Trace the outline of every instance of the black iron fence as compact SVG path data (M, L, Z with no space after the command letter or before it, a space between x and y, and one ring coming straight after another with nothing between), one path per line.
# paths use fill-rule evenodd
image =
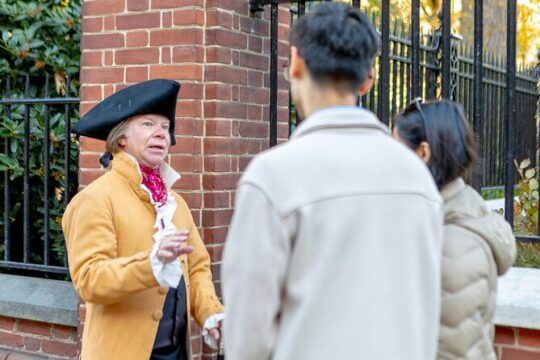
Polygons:
M0 195L2 210L0 223L3 239L0 243L0 267L6 271L15 269L50 274L67 274L67 263L61 225L61 219L64 208L77 189L78 153L78 145L70 133L71 122L78 117L79 98L70 96L76 89L75 82L68 78L54 78L48 76L37 78L27 76L21 79L4 78L0 80L0 169L2 173L0 181ZM54 91L64 93L63 97L50 97Z
M484 158L481 164L480 188L495 188L504 186L504 166L505 162L504 143L504 131L506 84L505 58L487 54L483 58L482 68L483 74L481 91L489 106L483 106L483 114L478 132L481 143L481 152ZM386 115L380 120L391 125L392 116L407 106L411 97L411 57L412 47L408 28L402 23L395 22L390 26L389 45L389 71L384 80L388 97L386 101L379 95L384 91L381 87L382 81L377 83L371 91L359 99L360 105L376 113ZM536 124L535 117L536 111L538 71L535 66L518 69L515 93L517 105L516 137L519 141L515 156L516 160L530 159L534 167L536 160ZM451 98L463 104L469 120L474 118L473 109L474 67L473 49L462 44L460 35L453 34L451 45L450 90ZM425 99L437 99L442 97L441 64L442 40L440 32L419 35L419 85L417 91L418 95ZM300 121L292 104L290 121L291 133ZM376 68L380 75L381 57L376 61ZM292 7L293 18L298 15L298 9ZM373 22L377 24L377 19L372 16Z
M504 58L486 54L483 59L482 68L483 73L481 90L486 105L482 107L482 115L478 132L481 143L482 162L480 166L480 187L485 188L502 187L504 183L504 166L505 162L504 141L504 132L506 85L505 81L506 73ZM393 116L407 105L411 96L409 85L411 81L411 44L408 32L403 24L394 23L389 37L390 46L389 55L389 73L387 77L388 108L387 117L380 120L390 124ZM516 76L517 82L515 93L517 107L516 138L521 146L516 147L515 160L531 159L534 167L536 160L536 147L537 127L535 118L536 110L538 72L532 67L519 69ZM473 119L474 62L473 49L462 44L459 36L453 34L451 47L450 90L451 98L463 104L469 119ZM418 94L425 99L437 99L442 97L441 68L441 34L437 32L432 34L420 35L419 62L419 81ZM382 92L380 81L370 93L360 98L360 104L376 113L381 113L382 100L378 96ZM382 65L379 57L376 65L377 69Z
M534 116L536 110L538 69L517 69L515 62L516 11L515 1L509 0L507 20L509 46L505 61L501 58L482 54L482 1L475 1L475 39L474 50L461 45L458 37L450 33L450 1L443 1L441 29L433 34L423 35L419 29L419 0L412 0L411 29L400 24L390 24L389 0L382 0L380 19L373 19L378 23L382 41L381 55L377 62L379 81L371 92L359 100L361 105L377 113L380 119L386 123L391 122L392 115L404 107L412 97L419 96L426 98L454 98L463 104L481 141L483 161L481 175L472 180L476 187L505 185L506 218L513 223L512 207L516 174L513 160L530 159L537 169L536 156L538 145L537 126ZM66 274L68 270L63 237L60 224L64 208L77 189L78 146L70 131L72 121L78 118L78 98L69 95L78 93L73 80L48 77L34 78L28 76L22 79L0 78L0 197L2 209L0 224L3 239L0 243L0 270L18 269L49 274ZM253 10L260 10L271 4L270 145L277 143L277 19L279 3L294 4L291 8L295 16L301 16L311 1L249 0ZM523 241L539 241L540 237L521 237ZM361 1L353 0L352 5L360 6ZM55 91L64 95L50 97ZM292 115L293 124L297 119Z
M482 116L477 131L481 140L482 166L482 187L504 186L504 176L505 153L504 142L506 103L505 99L507 95L505 78L506 72L503 59L488 55L484 60L482 93L485 104L482 108ZM537 143L536 104L538 97L536 86L538 79L538 74L533 67L528 69L519 69L516 75L516 85L513 96L516 102L515 140L517 145L515 148L514 159L518 160L531 159L533 166L537 167L536 160ZM457 89L455 99L463 104L471 119L473 115L472 93L474 77L472 53L472 49L462 48L459 53L457 67L455 71L457 75Z
M474 1L474 45L469 48L460 43L460 36L451 33L451 1L442 1L439 29L433 34L423 35L420 30L420 0L411 0L410 24L406 27L390 22L390 0L380 0L380 15L372 21L378 26L381 37L381 54L377 60L378 82L371 92L359 100L361 105L375 112L382 121L388 124L393 114L403 108L413 97L421 96L427 99L443 98L456 100L463 104L475 131L479 136L483 162L471 182L477 189L484 187L504 186L505 208L505 217L512 225L514 215L513 206L516 175L514 160L529 159L537 170L538 132L535 116L536 112L538 69L516 69L516 4L514 0L507 0L506 26L507 30L507 52L503 59L484 54L483 43L483 1ZM270 5L271 32L270 93L270 146L276 144L277 124L277 35L278 9L280 4L290 6L293 21L320 0L250 0L251 10L255 12L264 10L265 6ZM518 236L519 240L540 242L540 237ZM292 126L296 126L300 121L291 107ZM361 7L363 1L351 0L350 5Z

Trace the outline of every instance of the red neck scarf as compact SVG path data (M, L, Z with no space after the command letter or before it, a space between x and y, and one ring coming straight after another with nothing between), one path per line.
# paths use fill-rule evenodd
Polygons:
M166 203L168 194L167 189L160 175L159 171L159 167L153 169L141 164L139 164L142 176L142 184L146 186L150 190L153 201L159 203L161 207Z

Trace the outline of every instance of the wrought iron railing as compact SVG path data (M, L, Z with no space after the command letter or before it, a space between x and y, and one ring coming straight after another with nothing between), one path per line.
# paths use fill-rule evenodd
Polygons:
M505 217L512 225L514 214L513 208L516 173L514 161L529 158L537 170L538 134L538 130L535 117L538 95L536 84L538 80L538 69L518 69L516 65L516 24L517 14L515 1L509 0L506 16L507 50L504 61L485 54L483 47L483 4L480 0L474 3L474 43L471 49L460 46L456 35L451 33L451 1L442 1L439 32L429 36L422 35L420 29L420 0L411 0L410 32L399 31L398 26L390 24L390 0L381 0L380 18L373 22L378 23L381 36L381 54L377 60L378 84L365 96L360 99L361 105L375 112L383 122L390 123L392 115L414 97L455 99L463 104L475 131L479 136L484 161L472 180L474 188L499 186L504 187L505 205ZM277 69L278 11L280 4L289 5L294 19L303 15L308 7L323 0L249 0L252 12L263 11L268 4L270 8L270 42L271 46L270 77L270 146L277 144L277 81L279 73ZM300 122L292 103L290 119L294 128ZM518 236L519 241L540 242L540 236ZM363 4L361 0L352 0L351 5L359 7Z
M55 79L64 85L64 97L51 97L54 87L49 76L38 78L27 76L22 79L5 78L0 80L0 141L1 145L0 164L3 173L0 181L2 204L2 215L0 219L2 229L3 239L0 243L0 268L49 273L68 274L67 263L61 227L61 218L64 208L77 189L78 146L70 131L72 121L78 118L79 98L70 96L70 92L75 86L70 79Z

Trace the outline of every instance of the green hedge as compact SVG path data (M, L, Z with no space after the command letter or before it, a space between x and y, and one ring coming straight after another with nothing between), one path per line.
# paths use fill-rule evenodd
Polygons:
M64 208L66 187L72 195L77 190L78 156L78 144L73 136L65 137L65 108L62 104L48 107L41 105L32 105L27 108L23 105L0 106L0 171L9 171L10 201L10 224L12 255L14 261L22 261L23 213L24 117L28 108L30 133L29 150L30 216L30 262L43 263L44 217L44 204L45 118L48 112L50 122L49 147L50 159L49 196L48 200L51 247L51 265L63 265L65 249L60 223ZM0 98L5 98L7 82L9 77L11 91L10 98L39 98L47 96L55 98L65 96L69 93L69 97L78 97L79 87L80 49L80 22L81 0L54 0L26 1L0 0ZM5 228L5 214L3 206L5 183L2 175L0 193L2 198L0 224L2 236ZM65 143L69 144L70 176L68 181L64 169ZM70 114L73 123L78 119L78 105L74 105ZM0 258L4 259L3 248L0 244ZM30 86L25 91L26 77Z

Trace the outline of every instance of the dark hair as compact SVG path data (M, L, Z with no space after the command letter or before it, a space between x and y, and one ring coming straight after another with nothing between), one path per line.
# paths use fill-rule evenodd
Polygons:
M396 116L394 120L394 126L397 126L397 134L411 149L416 150L424 140L429 144L431 152L431 158L428 166L439 189L460 176L464 176L477 160L477 144L476 137L464 114L462 106L455 102L444 100L422 103L415 106L410 106L404 111Z
M310 74L317 83L326 85L330 84L340 87L344 87L348 91L356 92L358 87L366 80L380 46L379 36L367 16L357 9L342 3L324 3L319 5L298 20L290 31L290 45L297 47L306 64Z

